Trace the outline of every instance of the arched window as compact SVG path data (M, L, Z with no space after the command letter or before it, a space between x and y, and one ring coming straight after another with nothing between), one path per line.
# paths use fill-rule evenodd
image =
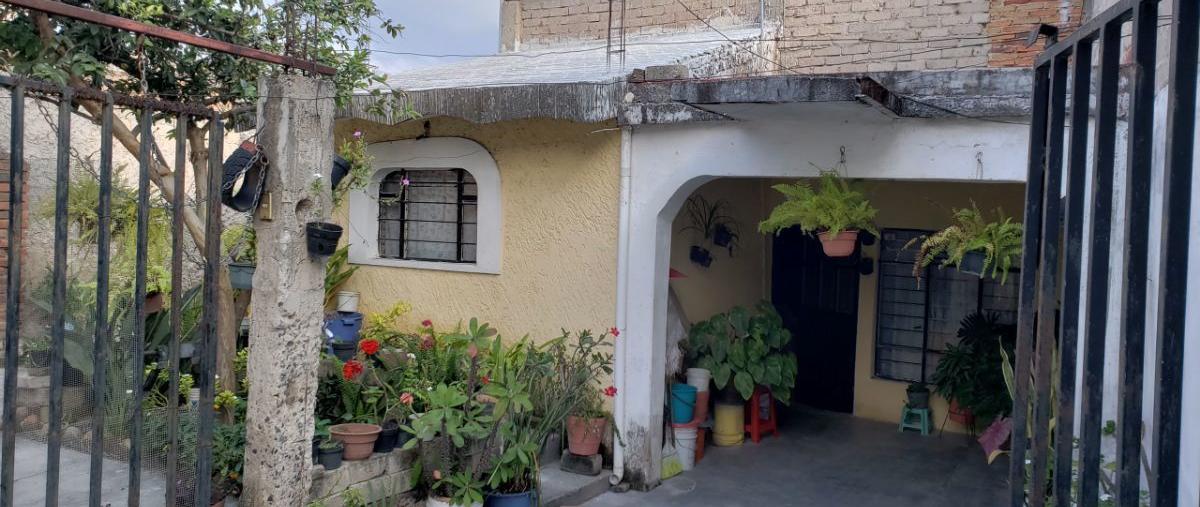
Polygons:
M381 258L444 262L476 262L478 189L473 176L463 168L454 169L412 170L404 169L391 172L381 181L379 189L379 210L378 253Z
M469 139L449 137L421 139L384 142L368 145L367 151L372 160L374 172L366 188L352 191L348 196L349 216L348 238L350 263L394 267L499 274L502 242L500 174L494 160L484 147Z

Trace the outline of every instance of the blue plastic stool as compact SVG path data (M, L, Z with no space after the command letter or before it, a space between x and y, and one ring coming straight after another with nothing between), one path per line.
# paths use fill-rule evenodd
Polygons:
M902 414L899 426L899 431L902 432L907 429L919 430L924 437L930 435L931 421L931 416L928 408L918 409L911 408L906 404L902 410ZM913 420L915 415L919 419Z

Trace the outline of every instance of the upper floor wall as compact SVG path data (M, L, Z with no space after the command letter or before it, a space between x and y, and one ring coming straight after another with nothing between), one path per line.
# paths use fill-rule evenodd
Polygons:
M610 32L616 45L622 35L636 44L639 37L682 32L712 32L714 38L722 37L716 30L735 27L760 26L769 51L758 55L777 73L820 73L871 72L1029 66L1042 45L1025 48L1025 36L1040 23L1057 25L1065 36L1084 18L1084 0L503 0L501 20L501 48L505 51L608 42Z

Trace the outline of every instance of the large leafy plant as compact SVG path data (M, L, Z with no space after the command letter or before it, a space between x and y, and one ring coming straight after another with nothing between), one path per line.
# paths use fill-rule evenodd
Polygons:
M1015 327L1000 323L998 314L975 312L962 319L958 333L959 342L947 347L931 379L936 387L936 392L947 400L957 400L959 406L968 409L981 421L990 421L1011 411L1011 401L1008 395L1003 367L1005 355L1013 350L1015 339Z
M767 387L775 398L786 404L790 403L791 391L796 381L797 363L795 355L785 349L791 338L790 332L783 327L781 318L770 303L759 303L755 314L741 306L693 325L687 341L687 353L692 363L711 371L716 387L721 390L731 383L743 399L749 399L758 384Z
M817 189L805 182L776 185L772 188L784 195L786 200L774 208L768 218L759 224L759 231L763 233L776 233L793 226L798 226L806 233L828 232L832 235L848 230L864 230L878 235L874 222L877 211L870 203L862 192L854 188L834 171L822 171Z
M970 208L954 209L953 214L954 220L953 224L931 235L915 238L906 244L905 249L918 242L922 244L915 257L913 274L919 280L924 269L940 259L940 267L960 266L965 255L971 252L977 252L985 256L980 277L990 274L992 278L1000 278L1001 284L1005 283L1009 272L1022 254L1023 225L1014 222L1000 209L996 208L996 220L988 222L973 201Z

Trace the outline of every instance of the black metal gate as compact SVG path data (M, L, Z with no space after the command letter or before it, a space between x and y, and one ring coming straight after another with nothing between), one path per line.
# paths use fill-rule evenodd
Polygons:
M57 104L56 174L54 180L52 288L50 322L48 419L44 435L46 442L45 505L59 505L61 451L63 447L65 335L73 326L67 322L68 209L71 184L72 112L81 100L101 106L98 206L94 225L96 238L94 334L91 338L92 376L84 381L90 384L90 448L75 449L90 454L89 504L100 506L107 447L105 432L114 422L128 425L128 505L140 505L143 463L143 406L148 308L146 277L154 141L152 126L155 115L171 115L177 122L173 194L168 197L171 224L170 295L169 344L163 369L169 377L167 392L175 398L164 411L169 443L165 458L165 506L180 503L177 474L182 446L194 446L194 462L181 463L196 472L193 492L196 505L208 505L214 410L196 409L197 428L194 442L180 442L180 343L184 295L184 229L186 134L189 116L208 120L209 179L205 210L202 280L203 310L195 355L196 368L195 385L200 392L198 408L213 406L214 382L220 231L220 188L223 130L219 113L208 108L130 97L0 75L0 86L11 93L9 248L6 308L2 468L0 472L0 505L14 505L14 456L19 430L17 417L18 373L22 340L23 275L20 255L29 203L25 199L26 143L49 141L25 139L26 103L28 98ZM110 307L110 242L112 229L114 106L137 112L139 144L136 201L136 262L131 296L130 333L113 330L114 312ZM128 371L133 377L127 421L106 421L106 405L116 402L110 388L118 379L108 378L110 347L124 337L131 338Z
M1113 488L1116 505L1136 506L1148 499L1155 506L1176 505L1179 489L1181 399L1192 175L1199 8L1195 0L1172 0L1169 19L1156 0L1123 0L1041 54L1035 64L1017 352L1016 350L1011 475L1011 505L1098 505L1102 485ZM1120 318L1115 467L1111 480L1102 468L1102 404L1109 283L1123 283ZM1155 62L1162 28L1171 31L1165 140L1154 140ZM1125 214L1115 222L1124 228L1125 250L1110 252L1115 174L1123 177ZM1153 436L1146 469L1142 466L1143 382L1153 386ZM1160 273L1147 274L1151 217L1161 217ZM1150 177L1155 142L1165 142L1164 177L1160 183ZM1157 333L1146 336L1147 304L1157 305ZM1128 143L1124 171L1114 172L1118 141ZM1162 185L1162 208L1151 209L1151 185ZM1160 280L1156 298L1146 298L1148 275ZM1121 110L1122 75L1128 75L1128 110ZM1128 124L1128 140L1117 137L1118 119L1123 116ZM1123 280L1109 280L1111 261L1119 262ZM1143 372L1146 353L1153 354L1155 371ZM1082 393L1075 393L1076 374L1082 370ZM1081 265L1085 247L1091 253L1085 270ZM1090 227L1085 229L1085 205L1091 210ZM1148 478L1149 492L1141 491L1142 473ZM1074 419L1077 398L1082 412L1077 425ZM1065 200L1060 198L1066 160ZM1071 437L1078 433L1077 450Z

